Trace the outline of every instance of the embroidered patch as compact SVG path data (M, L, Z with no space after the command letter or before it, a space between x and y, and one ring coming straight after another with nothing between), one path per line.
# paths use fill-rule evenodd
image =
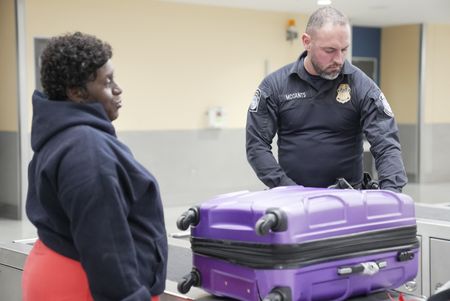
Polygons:
M382 102L383 106L383 110L385 114L391 117L394 117L394 114L388 102L383 93L381 93L379 97L379 100Z
M351 89L349 85L347 84L340 84L337 90L337 93L336 100L341 103L345 103L349 101L351 98Z
M257 89L250 105L249 110L251 112L257 112L261 96L261 92L260 89Z

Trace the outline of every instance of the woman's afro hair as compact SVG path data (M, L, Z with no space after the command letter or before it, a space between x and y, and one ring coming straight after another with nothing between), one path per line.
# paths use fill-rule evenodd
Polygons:
M40 72L41 78L41 83L45 94L52 100L67 100L66 89L78 87L84 88L87 82L96 78L96 70L103 66L112 56L112 49L110 45L94 36L79 32L71 33L51 38L43 52L41 58L41 68Z

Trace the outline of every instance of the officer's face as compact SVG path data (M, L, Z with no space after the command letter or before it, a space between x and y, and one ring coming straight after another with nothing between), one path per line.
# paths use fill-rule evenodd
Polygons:
M308 71L323 78L331 80L336 78L341 73L350 43L350 25L333 25L329 22L309 35L305 33L302 38L305 48L308 52L306 62Z

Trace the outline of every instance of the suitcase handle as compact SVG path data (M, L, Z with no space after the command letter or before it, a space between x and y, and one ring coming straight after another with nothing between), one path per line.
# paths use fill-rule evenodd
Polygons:
M341 267L339 267L337 271L338 275L343 276L355 274L360 274L367 275L371 276L379 272L379 271L387 266L387 262L386 261L382 261L380 262L366 262L351 266Z
M364 172L363 174L363 178L362 189L371 190L376 190L380 188L379 185L378 181L372 179L371 175L367 172Z
M344 178L338 178L335 184L328 186L329 189L354 189L354 187Z

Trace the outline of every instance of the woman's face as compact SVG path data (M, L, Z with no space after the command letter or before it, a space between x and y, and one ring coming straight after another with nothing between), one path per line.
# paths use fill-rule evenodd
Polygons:
M122 97L121 99L122 90L114 80L114 69L111 60L108 60L103 66L97 69L96 76L95 80L89 81L86 85L86 90L87 94L85 100L88 102L100 102L103 106L108 116L111 121L116 120L119 114L118 111L122 105Z

